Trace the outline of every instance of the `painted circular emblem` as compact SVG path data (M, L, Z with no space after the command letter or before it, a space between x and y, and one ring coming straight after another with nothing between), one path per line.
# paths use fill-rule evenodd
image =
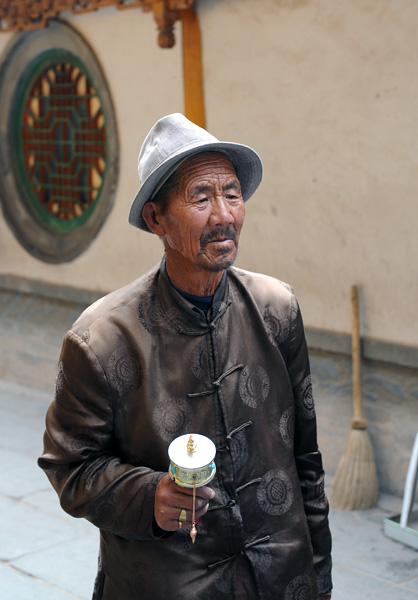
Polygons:
M16 146L16 167L29 203L44 226L57 233L68 233L81 226L90 217L99 201L105 179L108 158L106 120L99 92L82 61L70 51L54 48L39 55L25 74L19 84L20 89L16 92L17 108L14 124L14 142Z
M260 506L264 512L275 516L284 514L289 510L293 502L293 488L289 477L283 470L272 470L266 473L261 480L260 485L257 491L257 499Z
M239 383L239 391L240 397L245 404L252 408L255 408L265 401L269 393L270 387L270 383L268 375L262 367L258 365L246 365L240 374Z
M0 195L6 220L15 236L25 249L37 258L50 263L68 262L81 254L98 234L110 212L115 197L118 168L118 139L116 121L109 90L99 62L85 39L69 25L52 19L46 28L24 32L13 39L2 62L0 73L0 162L2 169L0 180Z

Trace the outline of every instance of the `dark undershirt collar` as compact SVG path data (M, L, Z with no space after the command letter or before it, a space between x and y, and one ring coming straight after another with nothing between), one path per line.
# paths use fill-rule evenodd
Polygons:
M198 296L187 293L180 289L176 286L170 281L171 286L182 296L191 303L199 309L206 314L212 304L213 296Z

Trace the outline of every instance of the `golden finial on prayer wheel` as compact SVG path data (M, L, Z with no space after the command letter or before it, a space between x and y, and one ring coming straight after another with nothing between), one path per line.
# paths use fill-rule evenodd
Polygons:
M187 452L190 453L195 453L196 451L196 444L191 434L190 436L187 443Z

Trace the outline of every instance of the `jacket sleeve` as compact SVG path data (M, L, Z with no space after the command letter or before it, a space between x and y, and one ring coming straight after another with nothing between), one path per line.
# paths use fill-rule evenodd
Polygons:
M104 372L98 359L91 349L79 336L70 331L64 339L56 381L55 397L47 413L44 440L44 452L37 462L45 472L59 496L62 508L74 517L84 517L101 529L123 537L139 539L157 539L165 533L156 526L153 519L155 489L165 473L154 471L148 468L126 464L115 453L113 441L113 410L111 392Z
M314 567L318 577L319 595L331 592L332 587L331 570L332 566L331 553L331 537L328 519L329 506L324 489L324 473L321 454L318 450L316 420L308 353L301 313L296 298L293 293L292 297L290 337L288 351L288 371L291 379L295 401L295 443L294 447L295 457L304 502L304 506L312 543L314 562Z

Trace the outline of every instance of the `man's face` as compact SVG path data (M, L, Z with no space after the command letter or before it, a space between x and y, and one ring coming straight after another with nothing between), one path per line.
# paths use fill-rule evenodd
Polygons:
M169 194L166 212L158 217L164 228L164 242L168 261L175 262L177 267L188 271L204 271L219 272L232 265L237 255L239 236L244 221L245 207L239 182L232 164L225 155L216 152L197 154L178 168L178 187Z

